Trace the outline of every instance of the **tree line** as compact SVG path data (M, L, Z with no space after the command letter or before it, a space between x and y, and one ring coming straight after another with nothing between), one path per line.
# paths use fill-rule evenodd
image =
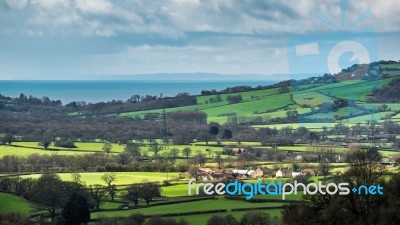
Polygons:
M363 185L369 186L378 184L384 187L384 195L373 195L362 192L361 194L350 192L349 195L327 195L319 194L311 196L305 196L305 202L300 204L290 204L285 206L283 214L283 223L287 225L313 225L332 224L355 225L391 225L399 224L400 220L400 209L399 205L400 199L398 193L400 186L400 176L397 172L388 178L383 169L376 163L381 160L381 156L376 149L367 148L369 149L358 149L351 151L348 158L350 163L350 169L343 174L325 182L334 182L339 183L343 182L348 183L353 187L359 187Z

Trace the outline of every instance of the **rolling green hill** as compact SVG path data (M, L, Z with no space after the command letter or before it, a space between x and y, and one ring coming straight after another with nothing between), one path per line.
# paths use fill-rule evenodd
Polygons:
M196 105L166 109L167 114L169 112L193 110L199 110L207 113L208 118L208 122L216 122L222 124L227 123L228 116L262 116L272 118L285 118L287 115L287 110L296 110L300 115L305 114L305 118L310 120L321 119L332 119L335 115L342 120L345 116L347 122L357 122L372 117L378 120L382 119L385 115L400 109L400 104L390 104L389 109L387 113L376 114L376 112L368 112L368 110L378 110L379 104L366 103L370 94L373 89L382 87L389 83L392 78L370 82L362 80L347 80L337 83L309 85L302 85L298 87L299 91L280 94L278 88L276 88L236 93L231 95L242 95L242 101L234 104L229 104L226 98L229 94L216 95L202 96L198 96L198 104ZM326 113L320 112L310 113L325 102L331 102L336 99L355 100L359 108L345 107L333 112ZM147 110L143 111L121 113L120 116L138 116L142 117L147 114L157 113L161 114L163 110ZM210 100L219 98L220 102L214 102ZM361 110L362 106L367 110ZM358 117L353 119L350 117Z

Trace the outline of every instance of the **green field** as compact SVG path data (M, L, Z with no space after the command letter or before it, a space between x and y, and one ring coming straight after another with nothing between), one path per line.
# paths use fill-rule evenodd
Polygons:
M278 149L280 150L284 150L301 151L312 151L312 147L310 147L306 145L297 145L293 146L278 146ZM336 152L342 152L347 151L347 148L343 147L331 146L326 146L328 147L332 147L335 151Z
M318 92L314 92L298 93L294 92L296 93L293 93L293 98L296 103L300 105L307 105L313 107L319 106L320 105L324 102L332 101L331 100L331 98Z
M274 95L278 94L278 88L274 88L272 89L258 90L254 91L242 92L240 93L244 101L245 100L251 100L258 97L262 97L267 96ZM214 98L217 96L215 95L208 95L206 96L198 96L197 99L198 104L206 104L207 100L209 103L210 98ZM222 102L223 102L227 103L226 99L228 95L236 95L236 93L232 93L234 94L221 94Z
M180 152L179 156L184 157L184 156L181 151L185 148L189 147L192 150L191 155L191 156L196 154L199 152L207 155L208 156L209 155L209 151L207 150L210 150L210 156L214 156L217 152L221 152L223 149L223 147L207 146L198 146L194 144L190 145L175 145L171 144L173 145L168 145L158 153L160 155L164 153L168 153L169 152L173 149L178 149ZM142 154L145 150L149 156L153 156L154 154L153 152L148 149L148 147L143 147L141 148ZM212 142L208 143L211 144Z
M103 143L94 142L92 143L85 143L77 142L74 144L78 147L70 149L51 146L47 151L39 147L37 142L13 142L13 145L0 145L0 158L6 155L12 155L25 157L33 154L46 155L77 155L93 153L99 152L103 152L102 147ZM209 153L207 149L211 150L210 156L214 155L218 152L222 152L222 147L207 146L185 145L167 145L157 153L159 154L168 153L170 150L175 149L181 150L188 147L192 150L192 156L198 152L209 155ZM124 151L125 145L112 144L113 148L110 154L120 153ZM149 150L148 146L145 145L140 148L143 155L145 153L149 156L153 156L155 153ZM183 157L183 154L178 155Z
M103 152L102 148L104 143L98 142L88 143L76 142L75 144L78 148L66 148L51 146L46 150L38 146L38 142L13 142L11 146L7 145L0 145L0 158L6 155L10 155L19 156L25 157L33 154L46 155L79 155L99 152ZM112 149L111 154L118 153L122 152L125 146L124 145L112 144L113 148Z
M363 101L367 100L368 96L367 96L373 88L379 88L388 83L392 79L385 79L387 80L382 80L370 82L362 82L353 84L350 86L342 86L331 88L327 88L323 90L320 91L328 96L332 96L337 98L350 99L356 100Z
M365 122L370 120L383 121L386 115L390 114L390 112L377 112L379 113L374 113L360 116L354 117L347 119L343 120L343 122L348 122L352 123Z
M166 112L171 112L183 110L200 110L207 113L209 123L210 122L214 122L225 123L227 118L223 115L229 114L244 115L252 115L256 113L270 112L271 111L280 109L288 105L293 104L290 98L290 94L281 94L275 95L277 90L273 89L271 90L263 90L257 91L253 94L249 92L245 95L246 97L242 102L235 104L229 104L224 101L216 103L212 103L206 104L204 102L207 100L201 100L204 104L181 107L166 109ZM162 113L163 110L150 110L133 112L121 113L120 116L143 116L150 113ZM210 96L202 96L206 97L210 98ZM252 98L250 96L258 96Z
M11 194L4 193L0 192L0 212L4 213L17 212L21 213L21 214L26 216L31 214L34 210L33 204L32 204L26 200L21 197Z
M220 196L213 200L205 200L193 202L179 203L173 205L168 205L154 206L147 208L141 208L130 210L121 211L105 212L107 211L92 213L92 218L97 218L101 216L111 217L122 216L120 217L128 216L134 213L139 213L147 215L153 215L169 213L188 212L207 210L227 209L229 213L229 211L233 209L242 208L248 208L272 206L280 206L284 203L253 203L244 201L232 200L228 200L221 196Z
M4 145L0 145L0 158L6 155L23 156L28 156L32 154L49 155L70 155L83 154L87 154L91 152L86 152L75 150L52 150L36 149L21 147L12 146Z
M265 128L267 127L272 129L274 128L278 129L278 130L283 128L290 127L293 129L296 129L300 127L305 127L309 129L317 129L319 130L323 128L324 127L330 128L334 127L337 123L291 123L287 124L279 124L261 125L254 125L251 127L258 128Z
M59 150L78 151L102 151L102 148L104 144L103 142L77 142L73 143L75 144L77 148L68 148L53 146L48 147L51 149ZM14 142L13 144L21 146L37 148L41 148L40 147L37 142ZM112 144L112 152L122 152L124 149L125 145Z
M199 110L207 113L207 118L208 122L216 122L220 124L226 124L229 116L235 115L244 117L261 116L265 118L286 118L287 108L298 111L299 114L310 113L312 107L316 108L324 102L331 102L334 98L348 99L352 99L358 102L358 105L370 109L376 109L382 104L365 104L364 101L366 101L370 92L374 88L381 87L389 82L392 79L386 79L377 81L369 82L361 80L345 81L335 83L314 85L316 84L304 85L300 86L303 90L293 92L289 93L279 94L277 88L236 93L235 94L241 94L243 98L242 102L234 104L230 104L226 101L226 97L233 94L220 94L222 102L210 103L210 98L215 98L217 95L203 96L197 96L198 104L196 105L166 109L166 112L171 112L183 110ZM334 119L334 116L346 116L355 115L360 112L360 108L346 107L333 112L327 113L317 113L304 117L307 119ZM121 113L120 116L138 116L142 117L146 114L153 113L162 113L162 109L151 110ZM358 116L341 121L343 122L354 123L367 121L371 115L365 115L363 116ZM313 127L308 125L301 124L308 128L314 128L319 129L323 126L332 127L332 125L323 124L319 123ZM395 110L400 110L400 104L387 104L392 112ZM373 114L375 119L380 120L390 112ZM279 127L287 126L279 124L274 126ZM296 124L292 126L298 127Z
M174 178L178 177L179 173L175 173L171 172L172 173L150 172L116 172L116 181L112 184L119 185L127 185L135 183L150 182L161 182L168 179L170 180ZM104 181L100 178L106 173L95 172L93 173L79 173L81 176L81 180L87 185L100 184L105 185ZM58 173L62 180L67 181L72 181L71 173ZM22 175L21 178L37 178L41 176L41 174L36 174L32 175Z

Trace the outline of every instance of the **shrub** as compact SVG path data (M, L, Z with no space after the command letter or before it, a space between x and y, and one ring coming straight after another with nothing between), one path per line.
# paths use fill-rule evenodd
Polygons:
M54 145L58 147L69 148L77 148L77 147L72 140L58 140L60 141L56 141Z

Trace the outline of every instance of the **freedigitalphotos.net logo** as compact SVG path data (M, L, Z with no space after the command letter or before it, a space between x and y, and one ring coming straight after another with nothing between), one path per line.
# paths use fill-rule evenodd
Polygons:
M383 187L379 185L368 185L370 186L363 185L351 188L349 183L332 183L324 184L320 181L317 183L312 183L306 184L295 181L294 183L284 183L281 181L276 182L278 183L271 182L264 184L260 181L253 183L243 183L236 181L225 184L226 183L196 183L196 179L190 179L188 183L188 195L191 196L192 194L199 195L201 194L206 195L242 195L246 196L246 200L250 200L256 195L281 195L284 201L288 195L296 195L300 193L304 195L314 195L318 194L327 195L348 195L352 192L359 195L383 195ZM195 193L191 193L194 188Z
M303 95L301 83L295 81L308 78L321 76L326 73L335 77L333 78L340 81L345 80L372 80L377 82L371 83L371 89L381 87L379 66L376 67L370 63L379 62L377 34L374 30L362 27L363 23L372 16L372 11L369 9L359 13L349 12L348 8L357 9L356 5L349 7L347 0L338 0L340 9L340 14L337 20L321 12L316 12L316 23L325 25L326 31L322 33L310 33L289 38L287 42L287 47L289 71L292 81L292 96L295 101L314 106L325 104L324 113L324 120L329 121L334 120L335 113L333 110L332 104L336 96L328 91L324 91L316 93L312 96ZM340 94L340 98L350 101L359 99L358 93L353 90ZM310 113L298 116L298 122L303 123L309 122ZM329 82L333 77L322 77L322 82ZM349 115L352 110L342 110ZM354 65L364 65L359 67L351 67ZM346 72L337 77L342 71ZM306 101L311 98L314 101ZM327 104L331 104L330 108Z

